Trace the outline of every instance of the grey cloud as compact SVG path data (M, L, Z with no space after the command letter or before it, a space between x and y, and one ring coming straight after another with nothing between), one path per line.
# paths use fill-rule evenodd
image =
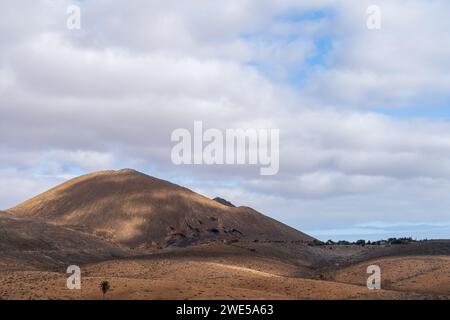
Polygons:
M65 6L70 2L20 1L0 10L1 34L0 49L0 163L2 184L12 186L1 190L0 207L4 208L52 185L76 171L84 171L131 166L162 177L193 179L188 186L208 194L214 192L240 204L248 204L296 226L312 227L320 221L365 221L375 215L380 218L401 217L440 219L448 217L446 195L449 189L450 124L441 120L397 119L356 109L384 103L388 107L428 100L430 92L442 100L448 93L448 21L440 19L448 5L440 0L430 7L423 1L415 1L404 11L397 1L382 1L386 29L379 34L369 34L365 27L364 3L354 8L340 1L229 1L218 4L140 1L98 1L82 2L82 30L73 33L65 28ZM170 133L177 128L191 128L194 120L202 120L209 128L279 128L281 133L281 166L279 176L261 179L258 168L228 166L176 167L170 163ZM294 88L280 79L295 66L306 67L305 61L318 50L311 37L331 34L334 42L331 52L327 53L325 67L315 67L308 76L305 90ZM283 21L277 18L286 14L330 7L335 14L319 21ZM282 76L269 78L251 63L273 66ZM409 23L427 15L434 16L436 21L425 19L422 26ZM284 41L286 33L297 36L294 42ZM254 34L253 42L245 40L242 34ZM424 43L420 46L415 44L418 38Z

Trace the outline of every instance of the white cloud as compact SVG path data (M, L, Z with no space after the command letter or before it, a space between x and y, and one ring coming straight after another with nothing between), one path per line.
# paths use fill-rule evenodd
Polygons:
M6 209L16 205L26 199L30 198L43 191L53 187L57 184L61 183L66 180L64 178L52 176L42 176L34 174L31 170L22 170L0 169L0 202L2 206L1 209Z
M448 88L450 84L450 44L447 40L450 36L450 24L448 18L449 3L443 0L431 1L414 0L409 2L384 0L376 2L382 13L382 28L378 31L367 30L365 23L365 10L372 1L359 1L355 4L347 1L341 2L336 8L338 12L334 29L333 52L329 54L328 68L318 68L308 83L308 89L311 95L320 97L335 105L344 105L362 108L375 107L404 107L414 105L430 108L429 104L446 104L449 97Z

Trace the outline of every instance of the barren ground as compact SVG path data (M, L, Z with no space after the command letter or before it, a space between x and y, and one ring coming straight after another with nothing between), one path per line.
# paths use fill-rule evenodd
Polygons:
M66 285L67 276L63 271L22 270L18 267L0 271L0 299L102 299L98 283L107 279L111 285L111 290L107 295L107 299L446 299L450 298L450 256L418 256L388 257L361 262L326 273L307 273L312 268L302 263L294 263L266 257L258 253L264 250L263 246L258 246L255 253L244 247L211 244L197 247L169 250L142 256L117 259L81 265L82 275L82 290L67 290ZM382 290L368 290L365 284L367 278L366 269L369 264L378 264L382 270Z

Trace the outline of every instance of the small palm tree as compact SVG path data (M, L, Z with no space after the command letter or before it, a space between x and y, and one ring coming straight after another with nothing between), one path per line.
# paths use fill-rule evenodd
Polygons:
M110 289L110 285L108 281L102 281L100 284L100 288L103 294L103 299L105 299L106 292L107 293Z

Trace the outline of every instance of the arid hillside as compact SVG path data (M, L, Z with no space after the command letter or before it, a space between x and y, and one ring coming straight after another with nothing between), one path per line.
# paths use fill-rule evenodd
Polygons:
M68 181L7 211L19 217L25 217L73 228L95 235L109 241L131 248L145 249L170 245L185 245L207 239L221 239L240 238L266 240L312 241L312 238L298 231L247 207L231 207L205 197L183 187L144 174L130 169L115 171L106 171L85 175Z
M450 299L450 240L421 241L395 245L323 245L309 236L247 207L237 207L222 198L212 200L180 186L127 169L93 173L73 179L0 214L0 299L102 299L98 286L101 281L108 280L112 288L107 297L119 299ZM82 271L82 290L69 290L66 286L67 266L77 264ZM367 267L373 263L381 267L381 290L370 290L366 287Z
M61 270L73 263L78 264L117 258L127 256L126 252L113 244L107 242L90 235L73 230L64 227L52 225L44 222L21 218L14 217L4 212L0 212L0 270L4 271L9 270Z

